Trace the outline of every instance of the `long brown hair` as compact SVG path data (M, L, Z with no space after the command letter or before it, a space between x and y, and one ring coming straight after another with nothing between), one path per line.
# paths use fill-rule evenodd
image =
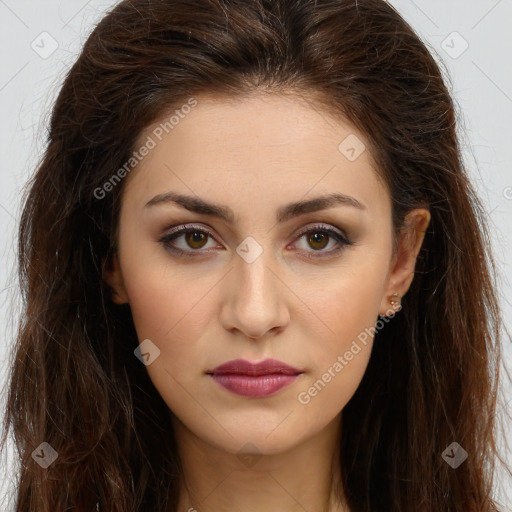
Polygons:
M381 0L124 0L96 26L67 75L53 109L45 154L25 193L19 231L19 275L24 307L19 325L4 430L13 432L21 460L16 511L47 512L96 509L115 512L176 510L181 469L167 407L133 352L138 343L129 307L114 305L102 276L103 259L115 250L122 181L99 199L98 190L130 159L139 132L163 114L206 92L237 96L258 90L273 93L297 92L308 98L319 110L348 120L367 137L371 153L392 197L394 233L401 228L407 211L426 204L433 215L417 263L416 274L399 315L376 335L372 355L361 385L343 411L340 459L344 494L353 512L484 512L498 510L491 496L495 445L496 388L500 356L500 314L497 301L495 273L483 208L464 170L456 134L456 115L443 73L423 43L391 5ZM441 455L455 441L468 453L468 460L454 470ZM58 453L56 461L43 469L31 455L45 441Z

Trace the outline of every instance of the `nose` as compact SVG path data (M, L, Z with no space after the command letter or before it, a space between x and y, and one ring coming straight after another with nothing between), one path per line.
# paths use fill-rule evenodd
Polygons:
M221 323L225 329L236 335L254 340L258 340L275 335L283 331L290 321L290 315L288 303L291 293L284 282L281 272L276 268L271 268L269 259L265 258L265 251L255 261L248 263L239 257L235 262L235 267L229 274L229 280L225 286L225 299L221 314Z

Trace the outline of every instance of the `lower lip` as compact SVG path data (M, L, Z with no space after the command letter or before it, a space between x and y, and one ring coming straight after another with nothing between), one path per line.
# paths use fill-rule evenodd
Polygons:
M270 374L268 375L252 376L236 374L213 374L212 377L214 381L226 389L238 395L249 397L266 397L276 393L293 382L299 375Z

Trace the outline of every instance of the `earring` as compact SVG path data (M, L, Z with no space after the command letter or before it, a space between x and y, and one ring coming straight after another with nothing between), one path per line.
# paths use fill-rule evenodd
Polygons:
M395 292L392 295L388 296L388 301L391 305L393 309L388 309L384 315L383 315L379 313L379 317L382 319L383 318L393 318L397 312L401 311L402 308L401 303L401 298L399 294Z
M401 305L401 298L399 294L397 293L395 293L388 297L388 299L393 308L402 306Z

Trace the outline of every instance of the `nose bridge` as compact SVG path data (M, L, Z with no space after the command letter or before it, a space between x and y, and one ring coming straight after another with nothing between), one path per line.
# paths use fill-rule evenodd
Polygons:
M257 245L252 240L248 240L245 245L243 241L237 249L239 256L235 261L235 267L231 277L233 284L230 288L230 296L227 302L228 306L224 318L225 328L230 329L236 329L243 332L247 337L256 338L263 336L267 331L285 325L289 318L285 300L285 289L276 275L274 256L270 250L263 250L263 246Z
M241 291L243 296L244 291L248 296L247 300L259 300L263 299L269 285L269 273L275 279L274 274L270 271L274 258L271 249L260 244L255 238L248 236L239 245L236 250L239 257L236 261L236 272L237 276L244 285Z
M239 296L241 301L247 303L253 303L253 305L261 305L268 304L274 300L271 280L275 279L274 274L270 270L268 258L261 256L251 263L243 261L238 262L238 274L241 284Z

